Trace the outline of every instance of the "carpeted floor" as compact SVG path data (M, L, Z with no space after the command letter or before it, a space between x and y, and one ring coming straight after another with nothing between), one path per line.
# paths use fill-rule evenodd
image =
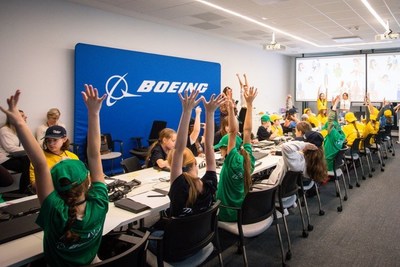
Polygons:
M400 161L390 153L386 162L385 171L381 172L379 165L375 156L375 171L372 178L360 181L361 186L348 189L348 200L343 203L343 209L342 213L336 212L339 201L335 192L334 183L330 182L320 188L321 200L325 216L318 216L318 206L316 197L308 199L309 208L311 213L311 222L314 226L314 230L310 232L308 238L303 238L300 217L297 209L293 209L287 217L292 245L292 259L285 262L290 266L400 266L399 256L400 252L400 232L399 228L400 218ZM274 225L260 236L247 240L246 247L249 266L281 266L281 254ZM243 266L242 255L236 253L235 239L224 232L220 231L221 246L223 247L224 266ZM284 231L282 218L279 221L285 248L287 248L286 236ZM218 261L214 257L203 266L218 266ZM396 151L400 153L400 144L395 144ZM354 173L351 169L350 173L354 182Z

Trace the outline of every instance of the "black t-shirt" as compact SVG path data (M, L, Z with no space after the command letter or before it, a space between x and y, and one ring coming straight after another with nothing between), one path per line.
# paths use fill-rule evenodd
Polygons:
M203 183L203 192L200 194L198 194L196 201L193 206L187 207L186 203L189 196L189 191L190 187L183 174L179 175L171 186L169 193L170 201L170 216L180 217L197 214L202 212L208 209L213 204L214 200L215 193L217 188L217 177L216 172L212 171L207 171L203 177L201 178Z
M259 141L265 140L269 140L269 139L272 134L272 132L271 131L267 131L267 130L264 126L260 126L258 129L257 133L257 137Z
M160 144L156 144L152 150L151 153L149 160L147 164L147 167L151 167L156 166L156 167L158 166L156 162L160 159L166 160L167 156L167 154L162 148Z
M187 148L189 148L192 152L195 157L196 157L203 152L203 148L200 143L201 142L201 138L199 135L197 142L196 141L192 144L191 145L190 134L187 139ZM198 150L200 149L201 151Z

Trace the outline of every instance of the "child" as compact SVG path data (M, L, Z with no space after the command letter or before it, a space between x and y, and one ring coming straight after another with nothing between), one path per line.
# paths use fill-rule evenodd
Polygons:
M214 132L214 115L215 111L225 99L222 94L215 98L213 94L207 103L203 97L196 99L200 91L194 91L190 94L186 90L184 95L179 94L183 109L177 134L177 140L175 148L168 156L168 161L171 167L170 181L171 185L169 193L170 200L170 215L175 217L191 215L205 211L213 204L217 183L216 165L213 146ZM205 149L206 173L202 178L198 178L198 168L196 159L191 151L186 146L190 118L192 110L202 100L206 110L206 116Z
M50 169L57 163L61 160L69 158L72 159L79 159L78 156L68 150L69 148L70 142L67 137L67 133L65 128L59 125L55 125L47 128L47 129L43 138L44 139L43 146L44 153L48 166ZM31 188L36 192L36 187L34 167L31 163L30 166L30 178Z
M99 98L97 90L90 85L85 85L85 90L82 95L88 109L88 161L90 168L90 175L83 162L72 159L63 160L54 166L50 171L42 150L18 111L17 105L20 95L19 89L14 95L7 99L8 109L0 108L7 116L15 127L18 135L35 169L37 193L41 206L40 214L36 222L43 228L44 234L43 241L45 259L50 266L77 266L90 264L94 260L101 241L103 226L108 208L108 199L107 188L104 182L104 177L100 155L100 135L99 114L105 95Z
M234 106L231 98L227 99L228 103L229 133L223 137L219 143L214 148L221 148L221 155L225 158L220 175L220 178L217 191L217 199L220 199L222 204L229 206L240 207L243 201L245 196L250 189L251 183L251 174L254 169L255 160L252 154L251 140L252 120L252 105L258 90L251 87L246 91L244 91L244 97L246 101L247 110L244 124L243 135L243 148L241 148L240 138L237 136L238 130L238 123L234 113ZM237 220L237 214L235 210L223 208L220 207L219 220L224 221L233 222Z
M269 115L266 114L261 117L261 126L259 126L257 133L257 139L260 141L265 140L269 140L270 136L272 135L271 122Z
M160 131L158 140L151 145L148 155L146 159L146 163L147 167L157 167L161 169L169 169L169 165L167 161L167 157L169 152L175 147L176 139L176 133L174 129L166 128Z
M272 114L270 117L272 125L271 127L272 131L272 133L270 137L270 140L273 140L274 138L284 136L283 129L280 122L282 118L280 115L276 114Z

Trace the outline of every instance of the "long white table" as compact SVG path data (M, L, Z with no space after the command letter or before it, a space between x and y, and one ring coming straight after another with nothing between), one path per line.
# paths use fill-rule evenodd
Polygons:
M42 257L43 253L43 232L39 232L34 234L5 243L0 245L0 266L21 266ZM126 197L141 197L141 195L154 189L169 190L170 185L169 180L169 172L159 171L151 168L138 171L119 175L111 178L123 180L128 182L135 178L140 181L141 185L133 189L129 193ZM116 207L115 208L114 203L110 202L109 207L104 226L103 235L107 234L114 229L142 219L159 212L169 207L169 199L166 195L165 201L160 202L160 198L149 198L149 201L157 201L156 206L152 205L152 208L136 214ZM269 155L259 160L262 163L256 167L254 173L262 171L275 166L279 160L280 156ZM31 199L37 196L32 196L20 199L0 204L0 206L9 205L14 203ZM200 178L205 172L206 168L202 168L198 170ZM217 168L218 175L221 169ZM201 160L197 161L200 165Z

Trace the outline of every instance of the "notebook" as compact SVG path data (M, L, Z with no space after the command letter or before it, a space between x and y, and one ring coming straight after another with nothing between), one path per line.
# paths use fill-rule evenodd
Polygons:
M0 208L0 212L9 214L14 217L22 216L28 214L35 213L40 210L40 203L38 198L34 198L34 199L29 200L13 204Z
M38 216L38 213L28 215L19 217L6 221L0 223L0 244L1 244L23 237L43 230L35 223Z
M145 210L150 209L150 207L141 203L140 203L128 198L125 198L114 202L114 205L119 208L135 213L139 213Z

